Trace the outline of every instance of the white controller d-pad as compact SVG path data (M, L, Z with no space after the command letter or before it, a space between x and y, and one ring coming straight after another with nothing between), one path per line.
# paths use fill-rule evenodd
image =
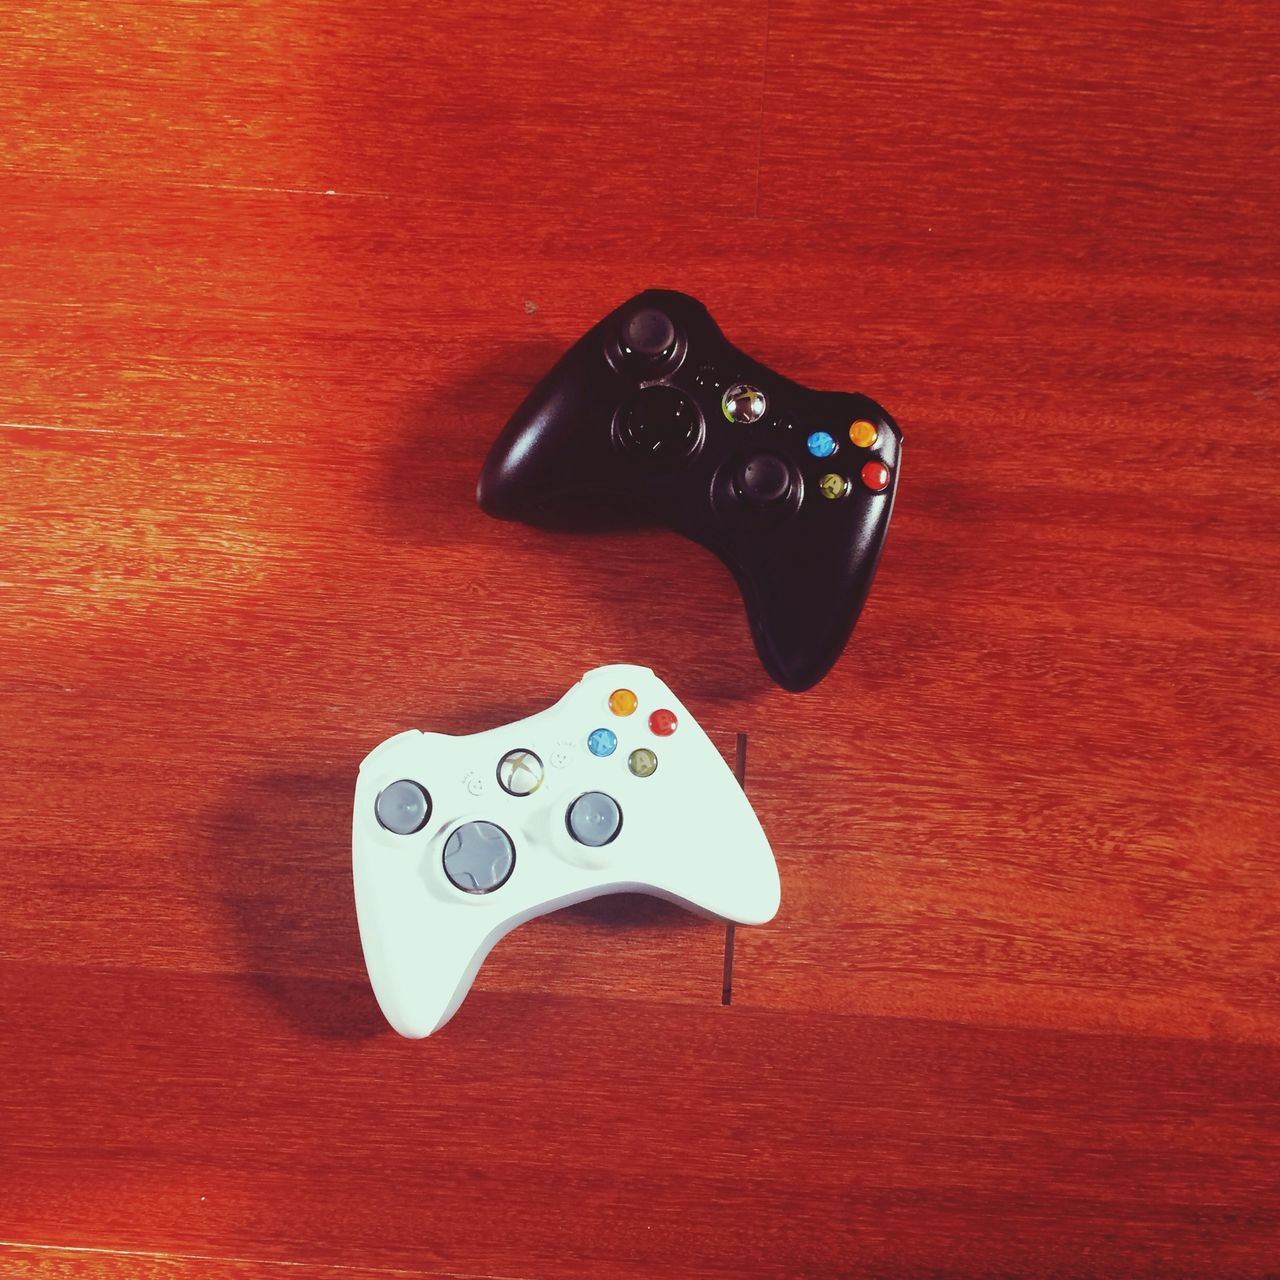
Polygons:
M514 867L515 853L511 839L501 828L492 823L477 820L455 828L446 841L443 853L443 865L446 876L454 886L466 892L482 894L494 891L505 883Z
M460 1005L485 955L502 936L521 922L571 903L612 892L643 891L737 923L764 923L778 910L779 882L772 852L751 806L716 748L666 685L646 668L620 665L595 669L548 710L513 724L460 738L409 730L385 741L364 759L357 784L353 828L353 872L362 945L375 994L390 1023L405 1036L424 1037L443 1025Z

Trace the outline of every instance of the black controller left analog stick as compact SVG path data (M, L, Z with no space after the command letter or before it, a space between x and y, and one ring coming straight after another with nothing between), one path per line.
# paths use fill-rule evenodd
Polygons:
M632 312L622 323L619 335L619 344L624 361L629 367L641 370L647 365L660 364L670 356L675 346L677 334L674 324L664 312L653 308L644 308Z

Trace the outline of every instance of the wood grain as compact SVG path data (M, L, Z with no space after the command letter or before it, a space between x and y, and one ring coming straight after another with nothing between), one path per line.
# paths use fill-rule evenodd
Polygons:
M75 1211L117 1241L145 1214L151 1247L190 1255L215 1238L231 1256L446 1269L468 1274L769 1275L928 1268L937 1257L998 1272L1028 1270L1048 1247L1064 1271L1098 1260L1129 1273L1221 1274L1267 1247L1280 1223L1275 1049L885 1019L607 999L492 994L425 1047L385 1035L298 1036L286 1012L269 1016L254 985L234 975L76 971L27 963L11 1008L44 1049L43 1072L20 1081L10 1097L26 1114L26 1149L14 1153L9 1213L20 1238L49 1238ZM315 981L309 999L347 1002L357 987ZM75 1158L50 1169L45 1150L72 1140ZM485 1230L457 1228L470 1213Z
M909 4L478 8L466 4L64 3L0 13L0 297L0 546L0 1020L0 1276L685 1277L899 1275L1268 1276L1280 1260L1279 593L1280 248L1278 12L1271 4ZM727 755L749 733L748 789L779 856L784 906L772 925L737 932L733 1005L720 1006L722 929L648 898L601 899L527 925L499 944L448 1030L414 1045L388 1032L367 989L351 907L347 808L356 764L370 745L409 724L462 734L540 710L590 665L644 662L668 678ZM879 579L849 651L827 681L798 698L771 686L756 661L734 583L713 556L659 529L560 536L487 520L474 505L474 479L490 440L534 380L599 315L650 283L699 294L734 341L793 378L876 395L904 425L906 471Z
M720 1L692 9L669 1L638 12L606 4L482 7L456 3L425 7L410 0L381 0L378 5L234 3L126 0L106 14L88 0L63 0L38 11L11 9L2 28L11 71L0 97L0 111L29 123L7 137L1 154L14 169L113 181L137 181L141 156L147 185L241 186L374 196L422 193L463 203L536 206L604 201L618 208L643 208L655 197L682 209L754 208L753 176L759 147L765 8Z

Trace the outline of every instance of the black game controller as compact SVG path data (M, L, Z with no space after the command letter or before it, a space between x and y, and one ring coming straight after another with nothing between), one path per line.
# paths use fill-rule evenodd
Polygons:
M890 519L901 456L901 433L884 409L864 394L816 391L776 374L729 343L700 301L676 291L650 290L639 294L600 321L560 359L520 406L492 447L478 480L477 501L492 516L546 524L593 504L625 505L707 546L727 564L741 587L758 653L773 679L796 692L815 684L839 658L867 595Z

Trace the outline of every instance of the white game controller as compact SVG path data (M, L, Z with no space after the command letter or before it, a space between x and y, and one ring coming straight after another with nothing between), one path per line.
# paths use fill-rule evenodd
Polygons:
M366 964L377 1000L391 1025L405 1037L425 1037L440 1028L456 1012L488 952L512 927L558 908L611 892L644 892L740 924L761 924L774 917L780 902L779 874L768 841L739 783L711 741L664 683L643 666L615 665L593 669L552 707L525 720L465 737L410 731L390 737L365 757L357 780L353 827L353 868L357 913Z

